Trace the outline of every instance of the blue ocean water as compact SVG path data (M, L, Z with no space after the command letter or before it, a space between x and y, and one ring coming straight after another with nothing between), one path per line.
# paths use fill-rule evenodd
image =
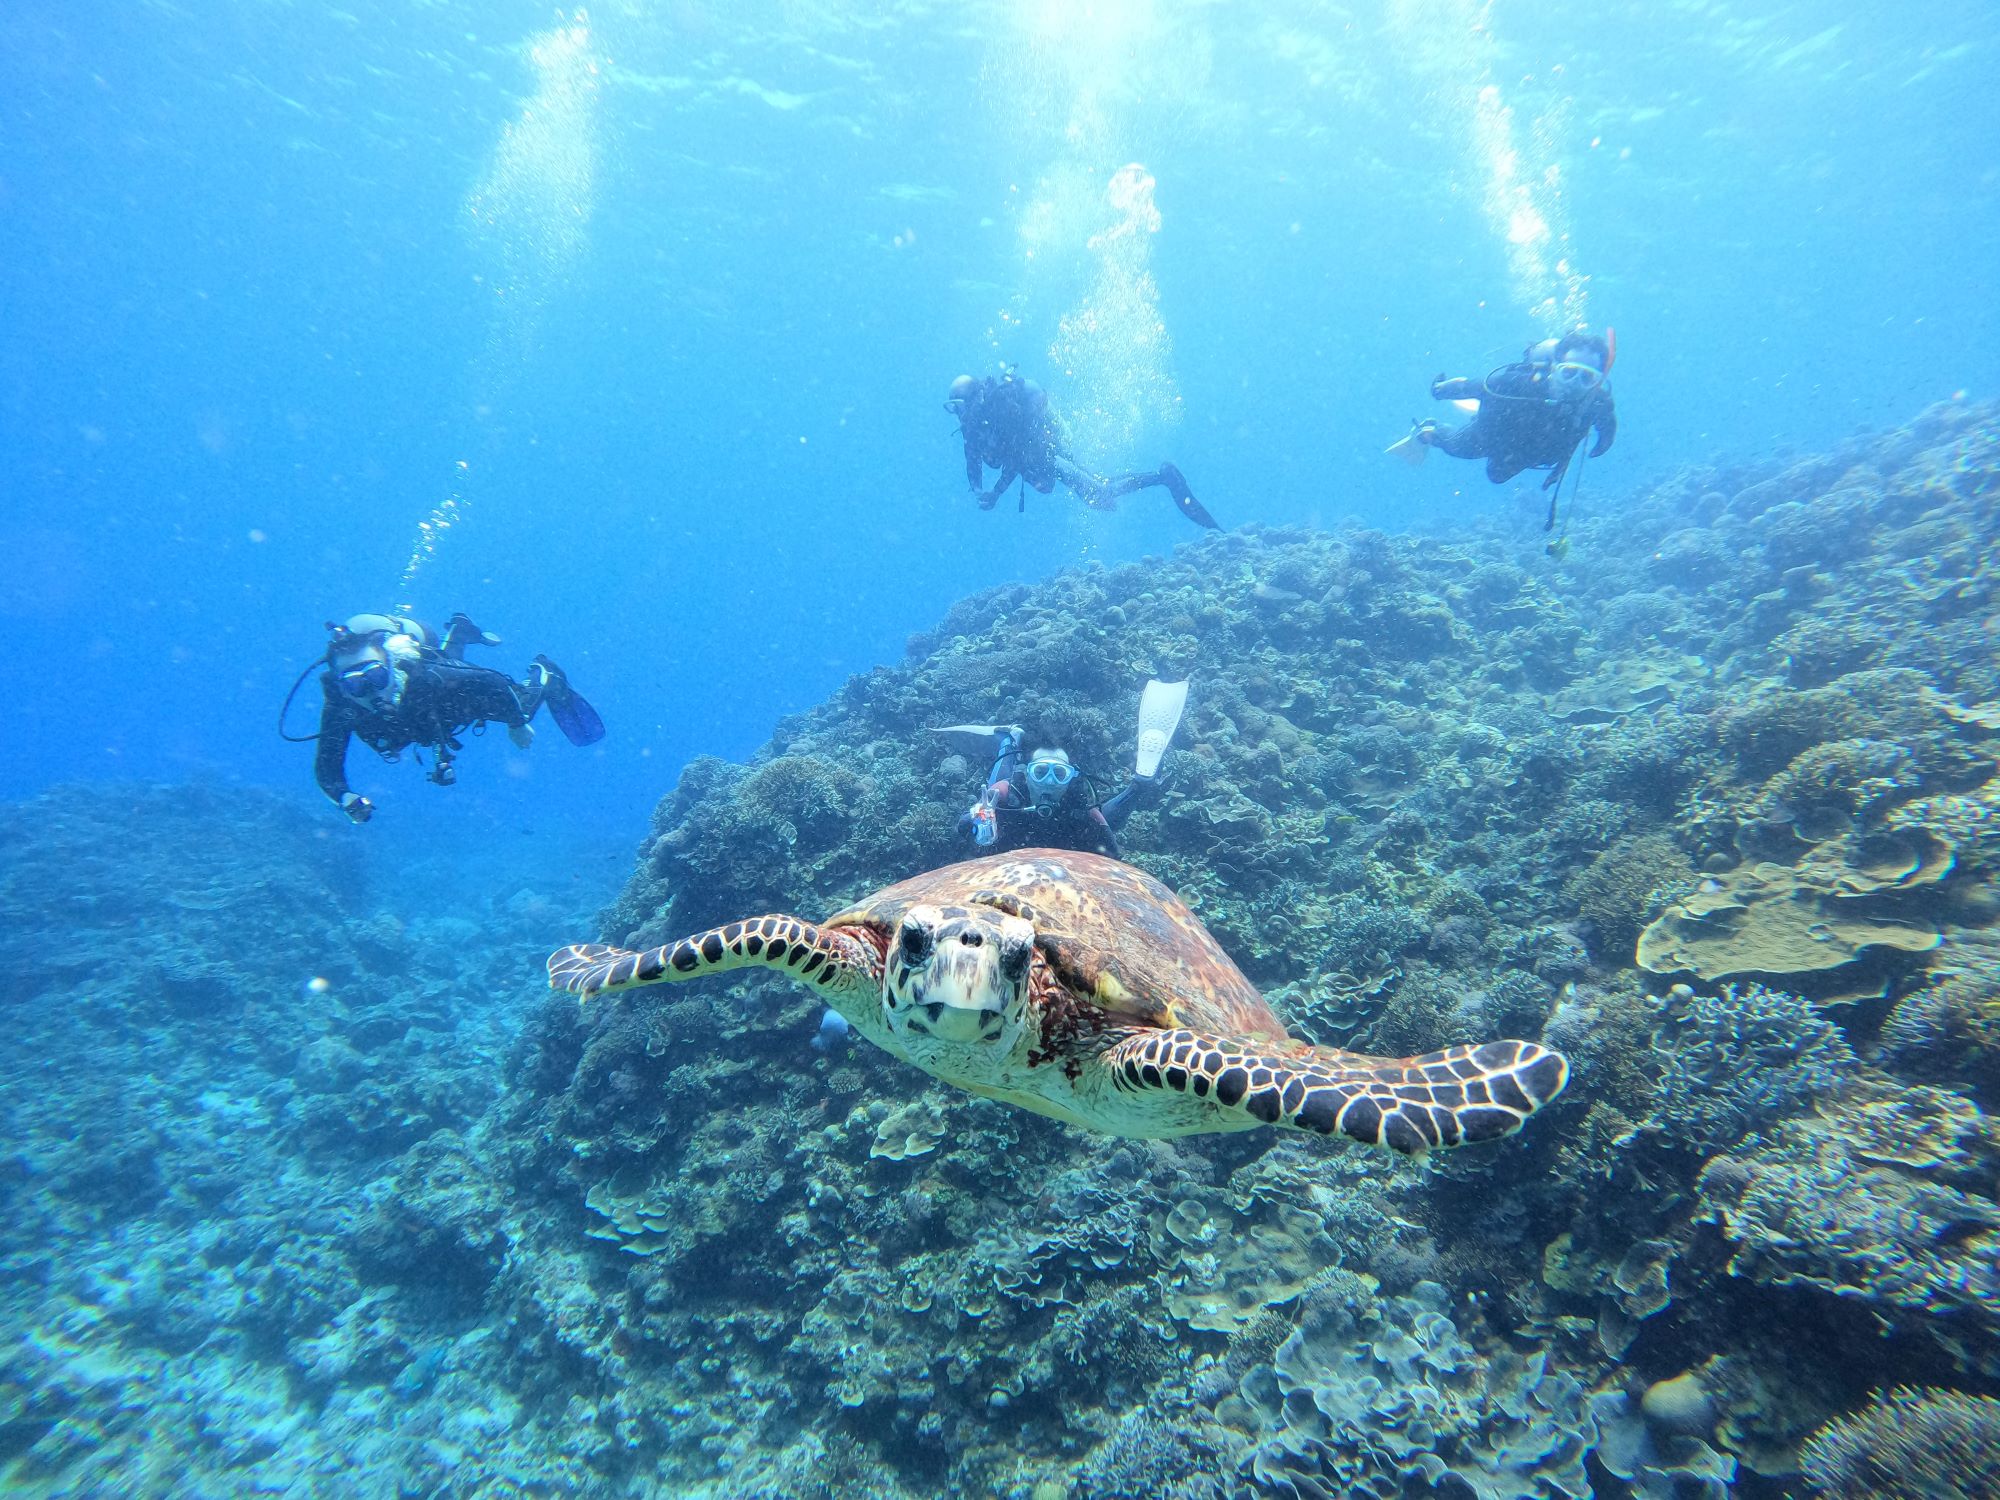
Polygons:
M2000 373L2000 12L1967 3L1083 0L313 4L12 1L0 19L0 834L0 1488L36 1494L607 1494L1219 1500L1249 1495L1842 1496L1875 1471L1982 1496L2000 1469L2000 675L1993 644ZM1022 1090L970 1083L887 1043L878 995L704 975L579 1006L541 982L562 943L647 946L782 905L809 919L968 851L951 830L985 765L927 727L1018 712L1122 784L1140 682L1194 678L1186 725L1124 848L1242 968L1226 1018L1291 1057L1416 1072L1439 1104L1326 1118L1352 1070L1276 1130L1094 1131L1004 1103L1061 1096L1097 1012L1059 1010ZM309 735L327 621L381 610L477 618L511 674L547 652L608 722L602 743L469 737L451 788L352 746L347 773L377 812L356 828L313 788ZM1616 331L1617 443L1572 473L1575 550L1547 549L1541 477L1388 457L1440 373L1477 377L1575 324ZM1011 369L1044 384L1093 470L1180 468L1224 532L1198 533L1152 488L1099 511L1062 492L974 505L947 386ZM1050 944L1034 982L1136 1006L1188 937L1142 889L1126 910L1147 951ZM1410 1161L1304 1132L1422 1147L1445 1120L1520 1134ZM891 950L849 923L840 962Z
M1153 492L1102 518L1058 495L981 515L968 504L943 388L954 374L1016 364L1088 423L1107 468L1174 456L1224 525L1361 518L1394 529L1509 503L1441 464L1409 474L1380 460L1439 370L1482 372L1575 313L1619 330L1620 443L1586 485L1606 498L1687 458L1817 443L1995 383L2000 194L1988 100L2000 21L1967 4L1212 5L607 5L569 15L538 5L78 7L25 0L0 20L0 298L7 474L0 604L12 655L0 789L13 796L65 778L200 777L304 788L307 753L274 738L275 706L333 618L401 603L434 620L462 608L505 637L507 667L542 649L569 667L614 728L593 752L476 750L448 795L403 769L361 772L383 810L373 841L565 828L624 836L690 753L736 755L982 585L1156 553L1189 536ZM1109 179L1129 162L1150 173L1156 220L1119 239ZM404 584L419 524L456 496L455 522Z

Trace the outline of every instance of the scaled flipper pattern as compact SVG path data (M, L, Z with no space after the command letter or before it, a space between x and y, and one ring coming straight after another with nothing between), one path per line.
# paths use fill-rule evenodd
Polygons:
M1567 1082L1567 1059L1534 1043L1511 1040L1449 1048L1407 1059L1376 1059L1318 1049L1287 1055L1264 1050L1254 1043L1178 1029L1133 1035L1113 1048L1105 1059L1120 1089L1164 1088L1208 1099L1264 1122L1353 1139L1408 1154L1507 1136L1561 1093Z
M826 932L794 916L773 915L732 922L641 953L598 944L571 945L552 954L546 963L550 986L587 1000L599 994L686 979L747 966L783 969L803 983L828 988L851 976L864 961L861 945L851 936Z

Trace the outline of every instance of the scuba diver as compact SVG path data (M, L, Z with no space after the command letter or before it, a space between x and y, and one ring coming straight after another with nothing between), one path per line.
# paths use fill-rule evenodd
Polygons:
M1615 360L1615 335L1608 328L1602 337L1581 327L1528 348L1522 360L1496 369L1482 381L1441 375L1430 386L1432 399L1457 402L1477 409L1470 422L1446 428L1431 420L1413 421L1413 431L1388 449L1413 465L1421 463L1433 447L1455 458L1485 458L1489 481L1501 485L1527 469L1548 470L1542 489L1558 487L1583 439L1594 430L1597 438L1587 457L1600 458L1615 441L1617 423L1612 395L1605 382Z
M450 619L442 640L426 625L407 617L360 613L342 624L328 623L328 649L294 684L280 715L280 734L293 742L317 741L314 776L322 792L356 823L369 821L373 802L349 789L344 768L349 741L356 736L392 763L410 746L430 749L434 760L428 779L441 786L455 782L454 756L463 746L458 736L469 728L479 734L490 721L505 724L515 744L525 749L533 740L532 718L544 705L572 745L592 745L604 736L604 725L592 706L571 688L563 671L545 656L535 656L525 680L517 683L503 673L466 663L463 656L467 645L496 646L501 642L460 613ZM285 733L283 718L306 675L322 664L323 704L318 732L310 737Z
M1188 684L1149 681L1141 696L1134 775L1127 785L1107 800L1099 797L1095 783L1061 748L1039 748L1024 757L1022 726L954 725L932 731L952 737L962 748L993 751L994 757L983 794L957 820L957 832L985 853L1025 848L1056 847L1119 857L1115 834L1138 805L1155 799L1162 788L1158 768L1184 712Z
M992 509L1016 479L1046 495L1059 480L1093 509L1112 510L1120 496L1148 487L1164 487L1184 516L1203 528L1219 529L1214 519L1192 495L1179 469L1169 461L1150 473L1128 473L1106 478L1090 474L1077 464L1045 391L1033 382L1009 373L999 378L962 375L951 382L945 409L959 419L968 483L982 509ZM984 471L990 466L1001 475L991 490L984 487ZM1025 487L1020 502L1025 510Z

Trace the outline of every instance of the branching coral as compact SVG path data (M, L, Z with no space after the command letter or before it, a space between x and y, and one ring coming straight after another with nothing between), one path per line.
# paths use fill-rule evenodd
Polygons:
M1594 948L1601 956L1622 961L1629 956L1641 927L1653 914L1657 898L1673 899L1691 891L1695 880L1693 865L1670 838L1660 833L1622 838L1569 880L1564 893L1591 924Z
M1673 1145L1706 1153L1723 1149L1749 1133L1803 1109L1843 1086L1859 1065L1841 1032L1808 1001L1787 993L1752 984L1725 987L1716 995L1701 995L1677 985L1668 998L1666 1018L1654 1038L1654 1052L1662 1061L1652 1125Z
M1885 1392L1863 1410L1827 1425L1806 1447L1801 1465L1807 1478L1830 1500L1988 1500L2000 1492L2000 1400L1945 1390L1923 1390L1901 1387Z
M1869 1305L1888 1321L1932 1338L1977 1368L2000 1373L2000 1205L1991 1194L1996 1145L1994 1126L1963 1097L1933 1088L1873 1083L1816 1119L1793 1119L1708 1162L1698 1183L1707 1214L1720 1223L1735 1252L1729 1270L1751 1280L1812 1288Z

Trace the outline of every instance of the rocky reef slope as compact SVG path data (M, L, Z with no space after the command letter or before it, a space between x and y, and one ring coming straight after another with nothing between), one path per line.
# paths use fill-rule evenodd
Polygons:
M697 761L665 799L602 936L632 945L766 909L818 914L957 853L952 826L981 777L926 725L1014 719L1113 780L1147 674L1194 683L1166 793L1125 827L1125 853L1179 890L1300 1034L1381 1053L1501 1035L1544 1036L1576 1060L1570 1093L1520 1137L1417 1164L1272 1132L1159 1144L1101 1139L942 1088L866 1047L815 1048L811 997L759 973L593 1004L530 997L536 943L589 936L544 907L483 913L484 947L411 923L393 937L295 816L255 805L218 811L238 854L177 872L167 794L69 794L9 819L0 912L9 1017L6 1314L17 1341L0 1390L0 1477L45 1491L145 1462L305 1495L343 1463L403 1492L1074 1497L1801 1495L1855 1483L1880 1388L1949 1428L1957 1472L1999 1452L2000 1334L2000 777L2000 409L1955 403L1833 455L1687 472L1583 519L1560 560L1533 534L1227 533L1143 567L1084 571L967 600L908 653L780 728L752 765ZM246 945L243 880L254 879L276 947ZM1896 1493L1937 1494L1906 1444Z

